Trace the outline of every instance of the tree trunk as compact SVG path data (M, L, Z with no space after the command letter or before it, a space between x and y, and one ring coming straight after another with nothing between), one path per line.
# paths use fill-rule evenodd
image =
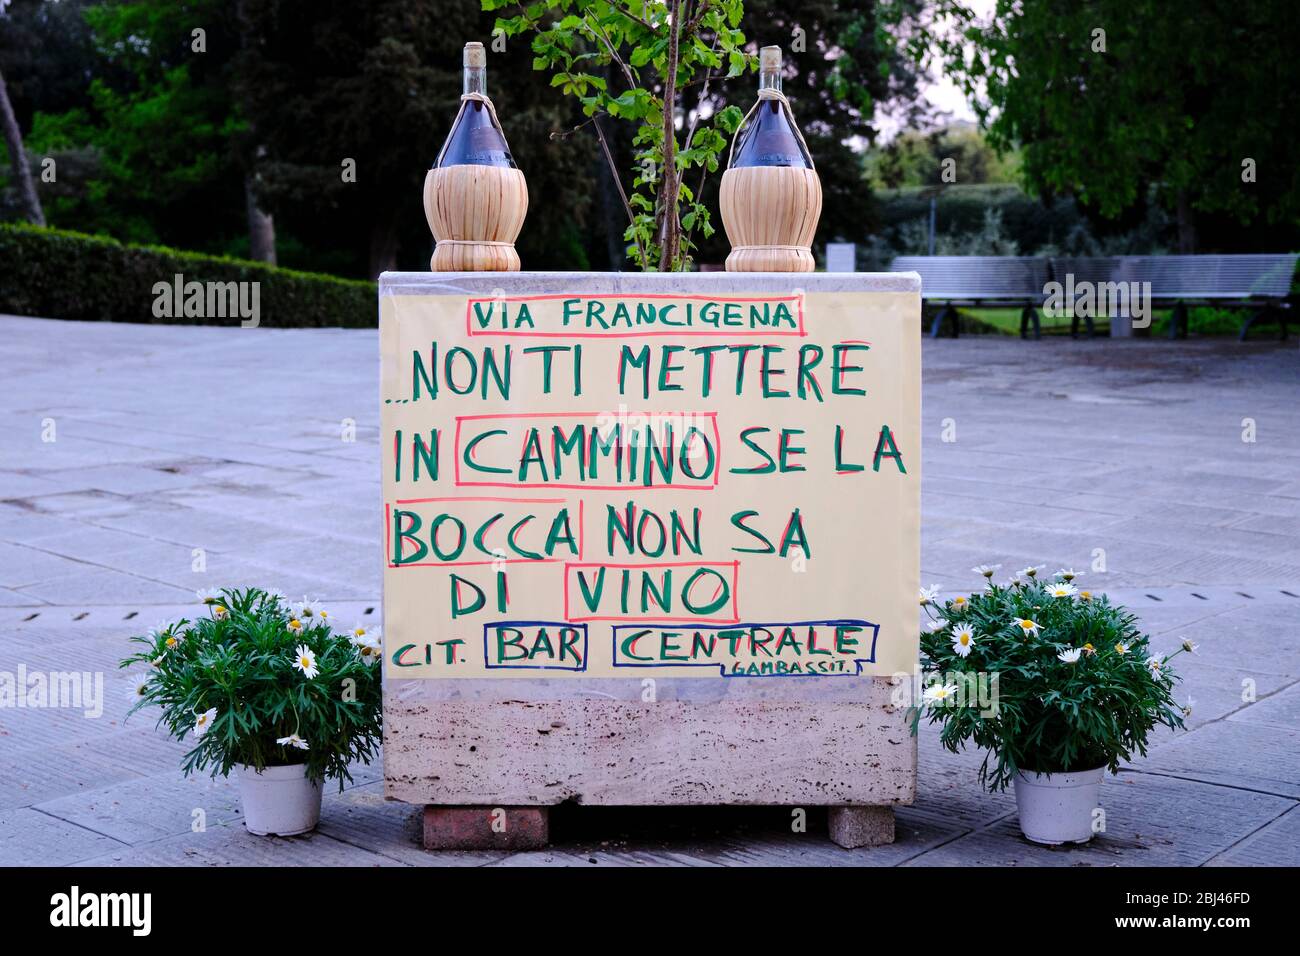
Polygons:
M45 226L46 222L43 213L23 144L20 130L7 92L7 88L2 72L0 72L0 121L8 150L23 210L27 219L38 226Z
M1197 249L1197 233L1195 221L1195 214L1186 191L1181 189L1177 195L1176 209L1178 236L1178 253L1183 254L1194 254Z
M679 253L681 227L677 212L679 184L675 155L677 76L681 22L681 0L672 0L670 30L663 96L663 154L664 168L660 183L660 228L661 246L660 271L670 271L675 267Z
M256 177L251 173L246 173L245 178L246 208L249 234L250 256L253 260L265 262L273 265L277 263L275 232L273 217L258 206L254 185Z

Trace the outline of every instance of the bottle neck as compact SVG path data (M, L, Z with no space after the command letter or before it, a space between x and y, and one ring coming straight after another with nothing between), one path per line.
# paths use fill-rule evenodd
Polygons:
M463 94L474 93L487 96L486 75L486 67L465 67L463 75Z
M764 69L759 72L759 88L760 92L767 89L773 90L779 93L782 91L782 82L780 70L774 69L770 70Z

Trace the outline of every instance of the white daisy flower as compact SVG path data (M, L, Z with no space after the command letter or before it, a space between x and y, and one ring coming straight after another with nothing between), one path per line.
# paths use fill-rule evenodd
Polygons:
M300 670L306 678L313 679L319 672L316 657L313 651L306 644L299 644L296 649L294 662L293 666Z
M963 595L958 595L952 599L951 603L954 609L959 610L965 609L969 603L969 599Z
M311 600L304 596L304 600L295 605L293 616L309 626L318 621L322 621L328 618L328 614L322 607L319 601Z
M1005 586L1008 587L1020 587L1023 585L1023 581L1019 575L1014 575L1009 578Z
M296 732L285 737L277 738L276 743L280 745L293 747L303 750L309 750L308 742L296 733Z
M967 657L974 646L974 631L969 625L961 625L953 629L953 651L960 657Z
M1067 663L1077 663L1080 659L1083 653L1083 648L1070 648L1058 654L1058 660Z
M1073 596L1078 593L1078 589L1070 583L1056 583L1047 586L1047 593L1054 598L1068 598Z
M223 605L219 603L213 603L211 607L213 617L217 620L224 620L229 617L229 610Z
M925 688L923 692L923 701L928 704L943 703L949 700L956 694L957 688L957 684L950 684L942 685L934 684Z
M1195 654L1199 646L1191 641L1190 639L1183 639L1181 646L1183 650L1189 653Z
M1030 619L1026 618L1024 619L1016 619L1015 623L1020 627L1023 633L1027 636L1038 636L1042 626Z
M1118 654L1123 655L1129 651L1129 645L1122 642L1115 644L1114 649Z
M940 618L939 619L932 621L928 624L928 629L932 632L937 632L942 630L950 624L946 619Z
M357 624L350 633L349 640L356 648L361 659L368 664L374 664L382 655L382 630L379 626L367 627L363 624Z
M1072 569L1059 569L1055 572L1055 576L1066 582L1072 582L1075 578L1083 575L1083 572L1078 572Z
M992 578L995 572L1001 568L1001 564L993 565L985 565L981 564L972 569L976 573L990 579Z
M304 628L303 622L296 617L292 617L287 623L287 627L290 632L296 635L301 634Z
M206 605L216 604L223 597L220 589L210 588L196 590L196 596L200 602Z
M1153 657L1148 659L1146 662L1147 667L1153 677L1157 677L1161 674L1163 665L1161 661Z
M382 628L378 626L368 627L363 623L358 623L349 631L349 639L351 643L358 646L364 643L377 641L381 638Z
M133 703L139 702L145 695L148 689L149 673L138 673L133 675L127 699Z
M1030 566L1023 569L1019 572L1019 576L1027 577L1033 579L1042 568L1041 566Z
M935 601L940 589L939 585L935 584L927 588L919 588L919 602L920 606L925 606Z
M217 712L215 706L198 715L194 727L194 734L199 737L204 736L211 727L216 718Z
M183 638L182 634L169 633L163 640L164 651L171 651L179 646Z

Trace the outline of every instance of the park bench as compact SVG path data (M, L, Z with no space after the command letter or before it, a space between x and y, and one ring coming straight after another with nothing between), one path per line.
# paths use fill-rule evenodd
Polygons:
M953 336L957 336L957 305L1022 306L1020 336L1025 339L1032 324L1035 339L1041 336L1038 310L1047 296L1046 284L1053 281L1078 287L1087 282L1098 288L1105 284L1126 284L1128 289L1150 289L1150 306L1171 307L1170 338L1187 335L1187 310L1190 305L1214 305L1252 310L1242 324L1239 337L1244 342L1253 323L1273 317L1280 325L1280 337L1286 339L1290 292L1297 259L1296 254L1246 254L1056 258L1010 257L904 256L893 260L890 271L915 271L922 276L922 300L942 304L931 325L931 336L939 337L945 318L952 318ZM1074 315L1071 324L1071 336L1077 336L1081 318L1089 335L1095 332L1091 315Z
M1248 309L1252 312L1242 323L1238 340L1245 341L1251 326L1258 321L1273 318L1278 322L1280 338L1286 339L1290 293L1297 260L1296 254L1242 254L1237 255L1198 255L1130 256L1107 259L1052 259L1052 273L1059 281L1074 268L1076 284L1082 275L1094 276L1085 263L1106 263L1102 270L1109 276L1098 281L1150 284L1151 305L1172 307L1169 338L1187 336L1187 308L1196 304ZM1072 322L1072 334L1078 333L1076 317Z
M1028 325L1031 321L1037 338L1040 334L1038 308L1044 297L1044 289L1049 279L1048 259L1035 257L957 256L905 256L894 259L889 269L894 272L918 272L922 280L922 300L942 304L931 325L931 337L939 337L945 319L951 317L954 338L958 335L957 306L999 306L1022 305L1021 336L1026 337Z

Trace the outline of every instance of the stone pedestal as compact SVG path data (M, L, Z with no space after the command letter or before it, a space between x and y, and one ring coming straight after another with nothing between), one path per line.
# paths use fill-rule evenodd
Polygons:
M521 274L384 274L380 280L382 360L385 368L385 501L454 501L457 494L495 495L508 502L546 493L538 489L459 489L449 478L413 487L394 483L393 427L427 436L443 406L393 387L412 367L411 353L440 335L427 316L447 314L443 354L467 333L466 296L562 301L572 294L718 297L780 294L797 298L802 329L788 338L754 338L759 348L780 344L787 359L803 342L852 341L864 344L843 363L865 367L857 382L877 391L860 404L773 403L773 424L797 426L811 418L825 431L842 421L867 434L871 444L853 453L863 470L826 468L827 432L807 433L808 459L829 475L824 487L809 487L798 503L813 511L824 500L870 500L870 506L848 505L858 531L819 515L811 569L836 581L832 598L807 601L808 579L792 576L773 583L742 567L755 556L732 552L729 515L746 505L747 491L677 492L672 506L712 510L704 558L741 559L738 622L865 618L879 628L857 662L833 676L764 677L725 673L725 668L617 666L619 621L593 617L585 627L585 673L484 667L491 618L560 619L558 612L535 609L566 580L562 561L535 573L531 593L510 581L511 611L448 622L420 603L446 591L446 573L437 567L404 568L385 559L384 793L391 799L424 805L426 847L521 849L547 840L546 807L569 801L584 805L760 805L830 808L831 837L842 846L867 846L893 840L892 806L913 802L917 747L893 674L915 669L919 536L919 395L920 283L915 274ZM539 402L523 387L511 393L506 410L535 416L550 406L590 413L620 401L597 391L612 368L608 343L586 337L582 396L569 407ZM638 490L622 488L586 499L586 562L606 556L606 504L621 508ZM888 462L873 472L871 449L884 422L890 423L907 457L905 475ZM468 676L429 676L443 662L443 648L430 643L447 637L461 640ZM737 434L749 409L719 414L725 461L743 461ZM512 342L517 363L523 348L564 342L562 337L494 338L473 327L470 347ZM454 312L402 303L409 297L461 297ZM422 648L408 654L424 675L391 659L404 647ZM409 337L397 328L408 314L425 316ZM697 332L684 348L726 340ZM390 599L394 579L408 589L397 606ZM450 445L442 449L448 468L463 457ZM500 808L507 826L493 830L492 810ZM849 307L833 296L868 293ZM552 497L583 497L582 489L550 492ZM821 384L830 399L829 358ZM774 480L787 490L801 475ZM639 349L643 341L627 335L620 341ZM835 550L854 540L848 559ZM673 338L650 338L655 350ZM778 384L793 389L793 374Z

